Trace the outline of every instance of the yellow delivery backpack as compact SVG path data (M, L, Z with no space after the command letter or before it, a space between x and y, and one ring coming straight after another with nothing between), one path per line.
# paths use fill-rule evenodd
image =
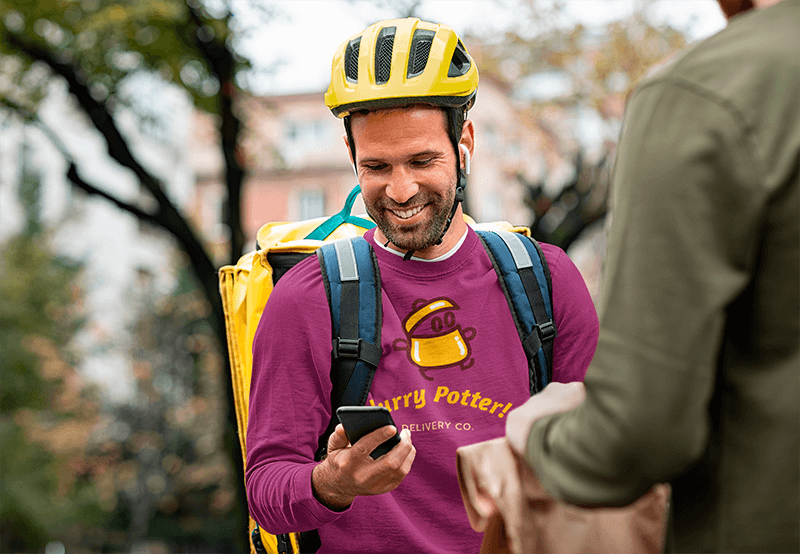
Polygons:
M247 455L246 442L253 342L258 323L275 284L281 276L298 262L319 250L325 255L337 256L335 245L353 245L374 223L366 217L352 216L350 212L360 189L357 185L350 194L341 212L329 218L321 218L298 222L278 222L265 224L258 232L256 250L241 257L235 266L224 266L219 270L220 289L224 311L240 446L245 466ZM477 231L497 272L529 360L531 381L530 390L532 395L546 386L552 375L552 345L556 332L553 322L549 269L539 246L532 238L528 227L517 227L505 222L478 224L465 215L466 222ZM275 536L261 530L251 516L249 520L251 554L301 554L301 544L313 552L319 539L315 532L303 536L302 542L299 532ZM370 295L376 309L375 336L369 337L360 331L356 341L338 335L335 342L370 342L380 346L380 278L364 283L359 294ZM371 254L371 248L361 243L354 253L354 259L362 260ZM365 397L371 382L371 375L361 387L358 398ZM362 360L370 356L360 352L341 355ZM381 355L378 348L377 360L367 360L373 372ZM359 403L350 396L348 404ZM323 279L333 279L323 271ZM341 310L343 318L348 310ZM334 352L334 360L340 355Z
M239 438L243 458L246 466L246 435L248 418L253 339L264 308L276 281L290 268L325 244L338 239L361 236L375 224L370 220L349 214L360 189L358 185L350 194L341 212L329 218L320 218L297 222L278 222L268 223L261 227L257 236L257 249L241 257L235 266L225 266L219 269L220 292L222 297L231 370L233 391ZM289 535L288 544L285 536L277 537L259 529L251 516L249 520L251 554L299 552L298 537L293 533Z

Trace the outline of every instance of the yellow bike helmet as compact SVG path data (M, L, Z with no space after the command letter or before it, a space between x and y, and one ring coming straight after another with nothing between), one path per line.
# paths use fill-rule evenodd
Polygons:
M380 21L342 43L335 54L332 64L331 83L325 95L325 103L337 117L342 118L359 109L375 109L419 103L469 109L474 101L479 80L477 68L457 34L448 25L425 22L415 18Z

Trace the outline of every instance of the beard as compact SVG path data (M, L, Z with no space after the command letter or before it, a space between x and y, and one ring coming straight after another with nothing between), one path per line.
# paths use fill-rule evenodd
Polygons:
M399 204L384 196L371 202L364 198L367 212L389 241L401 250L416 252L421 252L432 246L436 245L444 232L455 201L455 185L448 188L446 195L439 194L426 189L420 191L413 197L403 204ZM430 210L430 215L425 219L416 223L407 225L395 223L387 214L387 210L402 210L408 207L421 204L425 205L425 209Z

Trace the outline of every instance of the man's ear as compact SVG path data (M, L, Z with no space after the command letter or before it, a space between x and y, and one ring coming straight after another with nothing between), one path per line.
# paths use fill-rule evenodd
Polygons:
M347 133L343 133L342 137L346 147L351 164L354 164L353 156L350 147L347 135Z
M346 146L348 154L351 164L351 166L358 180L358 175L351 148L350 147L349 142L347 137L347 133L343 133L342 137Z
M468 119L464 121L461 138L458 145L465 147L469 153L470 160L473 158L474 152L474 123ZM465 167L466 162L462 151L461 158L461 168Z

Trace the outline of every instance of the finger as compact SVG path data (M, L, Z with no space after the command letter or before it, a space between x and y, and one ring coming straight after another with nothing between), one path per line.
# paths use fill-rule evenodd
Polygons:
M398 430L393 426L389 425L380 428L366 435L357 441L353 446L355 448L368 455L378 446L396 434Z
M400 434L401 442L393 447L393 449L383 456L388 467L401 468L405 460L411 451L415 450L411 441L410 431L408 429L404 429Z
M416 449L412 446L408 454L402 464L400 469L403 475L407 475L410 471L416 456Z
M512 449L519 455L524 455L526 450L528 435L531 426L526 425L524 419L519 421L519 416L512 418L512 413L510 413L506 424L506 436Z
M387 480L388 485L387 490L392 490L401 484L410 471L416 456L416 449L410 443L403 441L395 447L392 451L382 458L384 465L384 474Z
M583 382L568 383L569 388L566 395L568 402L569 409L576 407L582 403L586 398L586 388Z
M338 424L335 429L333 433L329 436L328 443L328 452L345 448L348 446L349 442L343 427L341 424Z
M578 406L584 400L586 395L584 382L571 382L569 383L551 383L541 392L546 394L543 398L547 398L550 405L550 412L555 413L568 411Z
M551 415L572 410L582 403L586 397L585 386L582 382L560 383L554 382L547 385L542 392L530 398L521 406L509 412L506 422L506 435L513 450L520 454L525 454L530 431L535 421Z

